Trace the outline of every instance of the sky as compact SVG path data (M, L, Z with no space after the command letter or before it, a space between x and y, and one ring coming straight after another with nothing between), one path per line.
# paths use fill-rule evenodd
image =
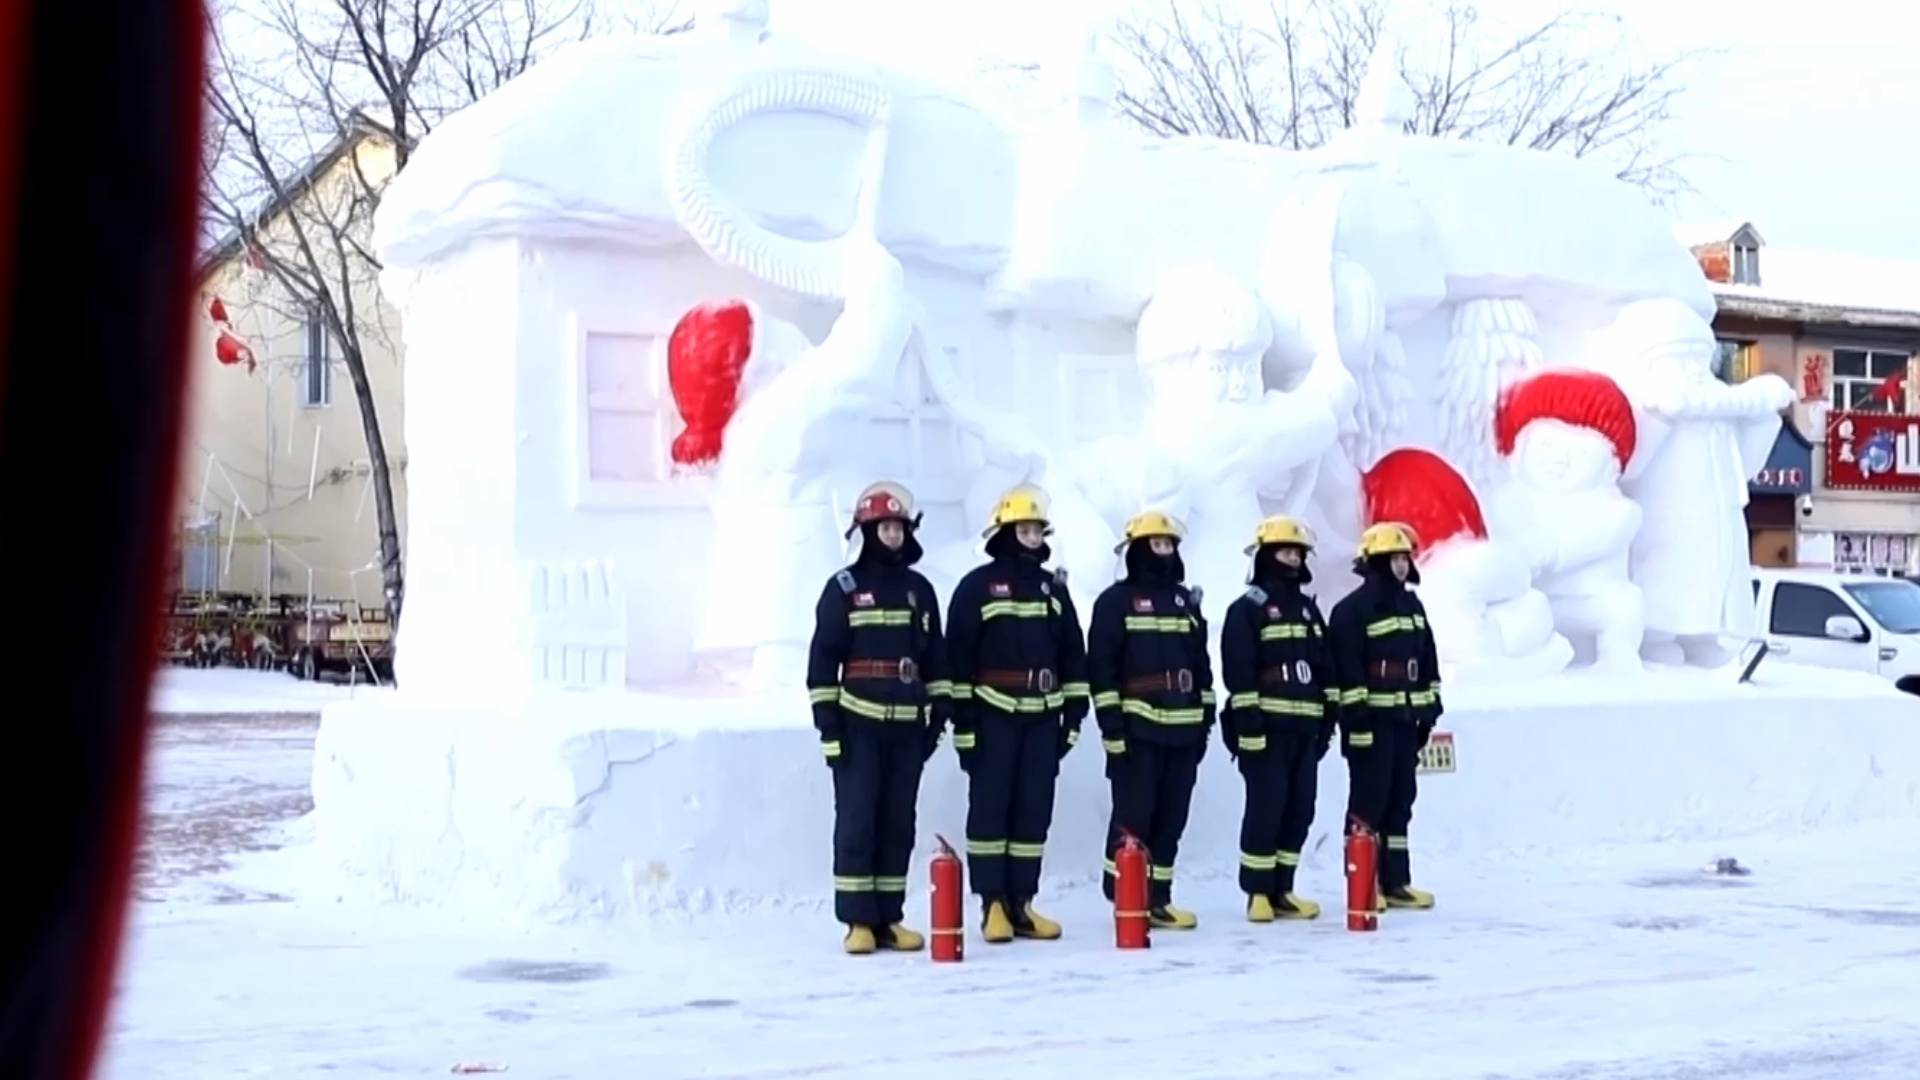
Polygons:
M1668 135L1673 149L1689 155L1682 172L1697 191L1674 204L1675 217L1688 221L1734 219L1751 221L1769 244L1920 261L1920 51L1920 6L1877 0L1822 0L1817 4L1756 0L1584 0L1577 9L1620 15L1648 58L1713 49L1693 62ZM1118 0L771 0L773 27L794 36L832 39L845 51L965 82L974 76L982 57L1041 59L1061 52L1083 27L1133 5ZM1543 21L1563 6L1538 0L1475 0L1483 14L1519 21ZM1266 0L1220 0L1264 7Z

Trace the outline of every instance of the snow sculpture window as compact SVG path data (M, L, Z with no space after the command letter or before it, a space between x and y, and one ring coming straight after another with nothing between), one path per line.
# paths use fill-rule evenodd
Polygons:
M1907 413L1906 376L1911 356L1903 352L1836 347L1832 352L1833 376L1830 383L1830 401L1833 409L1841 411L1892 413Z
M1141 421L1144 390L1138 370L1131 357L1062 354L1058 367L1060 381L1057 397L1060 434L1069 445L1082 445L1136 426Z
M577 333L574 394L574 492L576 505L611 507L697 502L698 492L674 492L686 484L674 481L670 444L681 424L666 382L666 333L594 329Z

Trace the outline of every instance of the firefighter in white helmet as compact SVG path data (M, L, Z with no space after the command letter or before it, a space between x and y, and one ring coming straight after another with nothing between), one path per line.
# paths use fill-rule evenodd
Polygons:
M946 636L954 701L954 745L970 782L966 848L973 891L981 897L984 940L1001 944L1018 937L1048 940L1061 936L1061 926L1034 909L1060 762L1077 740L1089 703L1084 640L1064 570L1048 570L1048 496L1034 485L1019 485L1002 495L984 531L989 561L960 579L949 605Z
M1178 548L1185 528L1167 513L1147 510L1128 521L1118 553L1124 554L1125 576L1102 592L1095 605L1088 638L1088 671L1113 797L1103 884L1110 900L1115 883L1113 855L1124 829L1139 838L1149 850L1151 869L1149 895L1151 924L1164 928L1192 929L1198 919L1171 903L1176 857L1188 816L1194 783L1215 716L1215 702L1200 588L1188 588Z

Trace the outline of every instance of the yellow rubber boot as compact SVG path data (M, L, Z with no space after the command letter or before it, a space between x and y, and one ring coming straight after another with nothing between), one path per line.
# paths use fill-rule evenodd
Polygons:
M851 955L862 955L874 953L876 947L876 940L871 928L861 925L850 925L844 941L845 952Z
M884 942L886 947L894 951L912 952L921 950L924 946L924 937L920 933L901 924L894 924L889 929Z
M1321 906L1316 902L1290 892L1284 895L1276 909L1279 917L1286 919L1316 919L1321 913Z
M1011 942L1014 936L1014 928L1003 903L994 900L988 906L983 926L983 937L986 942L995 944Z
M1252 894L1249 898L1247 909L1247 920L1252 923L1269 923L1275 920L1275 913L1274 906L1269 898L1263 894Z
M1407 885L1392 892L1383 894L1384 903L1389 907L1407 909L1431 909L1434 905L1434 896L1430 893Z
M1041 940L1055 940L1062 936L1062 928L1059 923L1040 914L1029 901L1022 908L1023 919L1015 925L1015 932L1019 937Z
M1151 927L1166 929L1191 930L1197 927L1197 918L1193 913L1170 905L1151 909L1149 915Z

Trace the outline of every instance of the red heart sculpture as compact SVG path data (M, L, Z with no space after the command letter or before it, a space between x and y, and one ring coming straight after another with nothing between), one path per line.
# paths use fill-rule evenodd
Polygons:
M694 466L716 460L721 453L724 429L737 407L741 376L751 352L753 329L752 313L743 301L733 300L696 306L683 316L672 331L668 345L668 377L673 398L686 427L672 442L671 457L677 463Z

